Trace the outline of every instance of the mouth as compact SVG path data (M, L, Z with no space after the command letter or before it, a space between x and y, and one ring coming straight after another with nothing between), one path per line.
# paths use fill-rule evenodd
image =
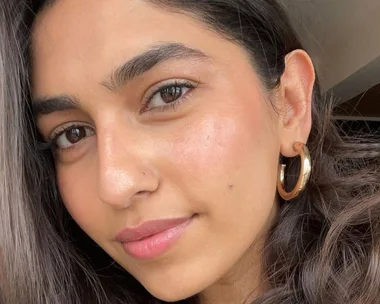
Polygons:
M187 229L188 225L194 220L195 215L190 217L158 220L144 222L138 226L130 228L128 227L117 234L115 240L122 243L124 250L127 254L137 259L153 259L159 257L170 249L180 238Z

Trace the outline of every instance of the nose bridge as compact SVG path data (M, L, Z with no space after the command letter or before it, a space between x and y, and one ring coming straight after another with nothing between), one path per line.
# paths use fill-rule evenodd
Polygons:
M128 207L134 199L155 191L158 186L158 178L152 165L147 158L143 136L139 135L136 131L126 129L126 127L120 128L116 127L117 123L104 129L97 134L98 138L98 188L100 200L114 207L121 208Z

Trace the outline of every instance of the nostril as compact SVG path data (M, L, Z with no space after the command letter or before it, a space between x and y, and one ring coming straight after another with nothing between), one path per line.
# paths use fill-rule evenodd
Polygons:
M140 198L148 196L150 192L148 191L140 191L138 192L134 195L136 198Z

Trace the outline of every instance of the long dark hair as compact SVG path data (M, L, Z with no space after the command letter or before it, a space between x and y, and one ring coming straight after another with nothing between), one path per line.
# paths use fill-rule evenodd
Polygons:
M153 297L133 278L114 262L76 225L63 206L56 186L54 164L51 153L39 147L39 136L33 121L33 114L29 107L30 98L29 77L30 60L28 50L34 16L50 1L0 0L0 256L0 303L9 304L72 304L163 303ZM343 135L331 114L335 106L334 99L321 96L317 82L314 89L312 112L313 124L308 143L313 163L311 179L304 194L289 202L282 201L275 225L271 229L265 250L264 261L272 288L253 304L337 303L354 304L377 303L380 289L380 146L372 137L358 134L354 136ZM153 5L193 16L221 35L244 48L251 56L252 66L259 74L268 90L276 89L285 68L284 60L288 52L303 48L280 5L274 0L148 0ZM282 159L288 164L287 179L289 188L298 174L298 162ZM197 303L197 296L181 303Z

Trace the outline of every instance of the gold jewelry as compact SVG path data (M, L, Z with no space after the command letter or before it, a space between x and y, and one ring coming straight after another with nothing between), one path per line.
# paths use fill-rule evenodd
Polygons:
M298 196L301 191L303 191L310 177L311 169L311 160L309 151L307 147L304 143L300 142L294 142L293 147L294 151L298 152L301 159L301 165L300 174L297 182L295 186L291 192L286 192L284 187L285 173L286 164L279 164L279 171L277 185L278 191L280 196L285 200L290 200Z

